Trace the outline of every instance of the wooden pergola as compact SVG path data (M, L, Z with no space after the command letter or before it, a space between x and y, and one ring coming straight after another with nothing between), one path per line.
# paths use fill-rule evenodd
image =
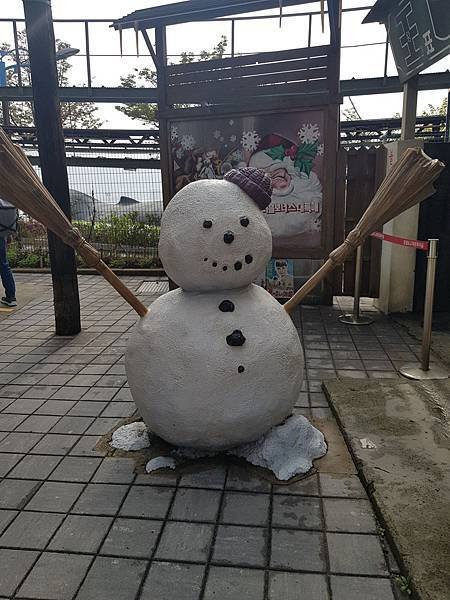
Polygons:
M168 64L166 36L167 27L184 23L214 20L225 17L281 7L279 0L191 0L137 11L116 20L112 26L120 33L125 29L133 29L137 35L141 32L155 64L157 75L157 91L164 206L168 203L175 192L171 160L170 131L173 126L188 120L209 119L235 115L281 113L303 109L323 110L324 122L325 154L324 158L322 240L320 247L299 250L299 256L318 259L324 257L333 248L336 163L336 152L338 144L339 106L342 100L339 87L340 45L340 0L327 0L330 34L329 44L324 45L227 57L184 64ZM305 0L283 0L282 7L312 3ZM154 30L155 48L148 33L149 28ZM323 3L318 1L319 9Z

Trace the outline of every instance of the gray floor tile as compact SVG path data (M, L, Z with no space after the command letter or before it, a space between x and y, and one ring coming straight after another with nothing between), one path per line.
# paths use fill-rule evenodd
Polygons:
M129 458L123 458L107 457L102 462L95 474L92 481L96 483L122 483L124 484L133 482L134 477L135 463L133 459Z
M209 572L204 596L204 600L236 600L242 598L249 600L263 600L264 596L264 570L236 569L238 568L212 566Z
M7 412L9 413L30 414L37 410L44 403L44 399L28 399L20 398L13 401L7 408Z
M59 385L42 385L43 381L41 379L40 385L32 386L23 394L23 398L48 399L59 389Z
M120 556L130 556L138 558L150 558L156 544L157 538L162 526L163 521L135 519L118 518L114 523L107 536L101 548L100 554Z
M174 492L174 488L164 487L155 487L133 486L127 496L120 511L121 516L129 516L160 519L165 518Z
M326 571L323 533L299 530L292 530L272 529L272 538L271 566L284 569L291 570L318 571Z
M64 386L57 391L52 395L52 399L77 401L84 395L89 388L88 386L82 387L76 387L73 385L71 380L69 384Z
M123 418L131 416L136 412L136 405L132 402L111 402L108 406L102 413L102 417L118 417Z
M26 455L21 461L8 475L11 477L26 479L46 479L56 466L61 459L61 457L57 456L31 455Z
M1 509L0 512L0 535L15 517L18 513L18 512L13 510Z
M164 528L163 533L156 552L156 558L164 560L173 560L205 562L208 556L212 539L214 529L213 525L194 523L167 522Z
M118 418L106 418L100 417L95 419L86 432L87 435L102 435L106 434L116 427L121 420Z
M355 475L331 474L319 473L322 493L323 496L357 498L368 498L359 478Z
M9 432L15 430L22 422L29 417L27 415L15 414L10 414L4 413L0 415L0 431L4 431Z
M273 505L272 522L273 526L300 528L301 529L322 529L321 507L319 498L305 497L293 495L276 495L273 499Z
M236 566L244 566L265 567L267 560L267 533L264 528L248 527L225 525L220 525L218 528L214 545L213 562Z
M284 572L271 572L269 576L269 600L329 600L328 588L325 575L315 574ZM361 596L358 600L366 600L365 596Z
M172 563L153 561L150 568L142 593L140 600L199 600L204 571L204 567L199 565L176 563Z
M0 508L21 509L31 497L42 483L41 481L31 480L25 480L3 479L0 483Z
M234 492L226 492L224 498L221 519L222 522L226 523L248 525L267 525L269 513L270 496L266 494L253 494Z
M337 533L327 533L327 537L330 562L330 569L332 573L336 573L362 575L388 575L386 563L378 537L374 535L351 534Z
M89 401L81 400L76 403L70 411L68 416L88 416L95 417L99 415L107 405L107 402L96 401Z
M23 458L24 454L12 453L0 453L0 477L3 477Z
M100 556L96 558L77 596L77 600L112 600L130 600L135 597L146 569L147 561L121 558L112 558Z
M331 586L334 600L394 600L394 595L392 589L391 583L389 579L363 577L331 576Z
M52 433L73 434L83 434L88 428L93 421L93 417L86 417L68 416L66 415L60 419L52 429L51 431Z
M80 483L54 482L45 481L44 483L26 506L26 510L36 510L54 512L68 512L82 491L84 486Z
M289 484L273 484L273 490L274 494L292 494L306 496L319 496L318 477L317 473L312 475Z
M112 522L112 517L77 515L68 515L49 545L48 549L68 552L93 553L97 552Z
M88 482L101 462L101 458L89 457L83 457L65 456L49 478L51 480L77 482Z
M69 600L73 597L81 582L92 560L92 556L82 555L44 552L40 557L30 573L22 585L19 590L18 597L33 598L41 600Z
M81 514L108 515L115 515L129 487L125 485L99 484L90 483L86 487L73 508L73 512Z
M83 435L71 450L68 454L75 456L88 456L103 457L105 452L96 449L96 445L102 440L101 436L91 436Z
M333 498L325 498L323 501L326 527L327 531L346 532L371 533L376 533L376 523L370 502L363 499L353 499L347 498L343 499Z
M63 416L73 407L75 403L74 401L58 400L48 400L43 404L39 407L35 414L40 415L56 415Z
M0 538L0 546L30 549L43 549L52 536L63 519L63 515L54 513L36 512L21 512L5 531Z
M176 492L175 499L170 512L169 518L175 520L202 521L215 521L218 514L221 496L221 492L212 490L194 489L188 489L178 488Z
M38 556L38 552L21 550L7 549L0 549L0 594L9 596L13 594L15 590L19 585Z
M226 469L221 465L215 466L215 465L203 467L199 465L196 469L191 472L187 471L182 474L179 485L183 487L187 487L215 489L222 489L224 485L226 473Z
M41 437L40 441L34 446L30 452L34 454L49 454L63 456L69 452L69 451L79 438L79 435L74 435L54 434L50 433Z

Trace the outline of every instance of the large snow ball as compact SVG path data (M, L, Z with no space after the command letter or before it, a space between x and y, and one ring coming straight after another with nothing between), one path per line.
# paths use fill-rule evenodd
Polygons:
M140 413L150 430L174 445L210 449L224 449L255 440L290 415L300 393L303 377L303 353L297 332L289 316L274 298L259 286L251 285L237 290L224 290L207 293L189 292L178 289L161 296L151 305L149 313L138 322L130 337L126 357L126 370L132 395ZM224 311L224 300L234 309Z
M186 290L208 291L241 287L254 281L265 269L272 252L271 232L262 213L256 204L246 193L233 183L221 180L201 180L189 184L178 192L169 203L162 216L159 250L159 255L168 276L178 285Z

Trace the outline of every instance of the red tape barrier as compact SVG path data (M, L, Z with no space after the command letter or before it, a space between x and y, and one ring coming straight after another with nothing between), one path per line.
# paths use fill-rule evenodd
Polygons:
M407 247L411 247L419 250L428 251L429 245L427 241L414 240L406 238L391 235L380 232L374 232L370 235L372 237L395 244Z

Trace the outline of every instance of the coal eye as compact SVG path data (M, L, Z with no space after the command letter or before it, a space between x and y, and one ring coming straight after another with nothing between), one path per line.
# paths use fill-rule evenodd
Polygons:
M203 227L207 229L211 228L212 226L212 221L208 220L205 220L203 223Z
M243 217L240 219L240 223L243 227L247 227L249 224L249 219L247 217Z

